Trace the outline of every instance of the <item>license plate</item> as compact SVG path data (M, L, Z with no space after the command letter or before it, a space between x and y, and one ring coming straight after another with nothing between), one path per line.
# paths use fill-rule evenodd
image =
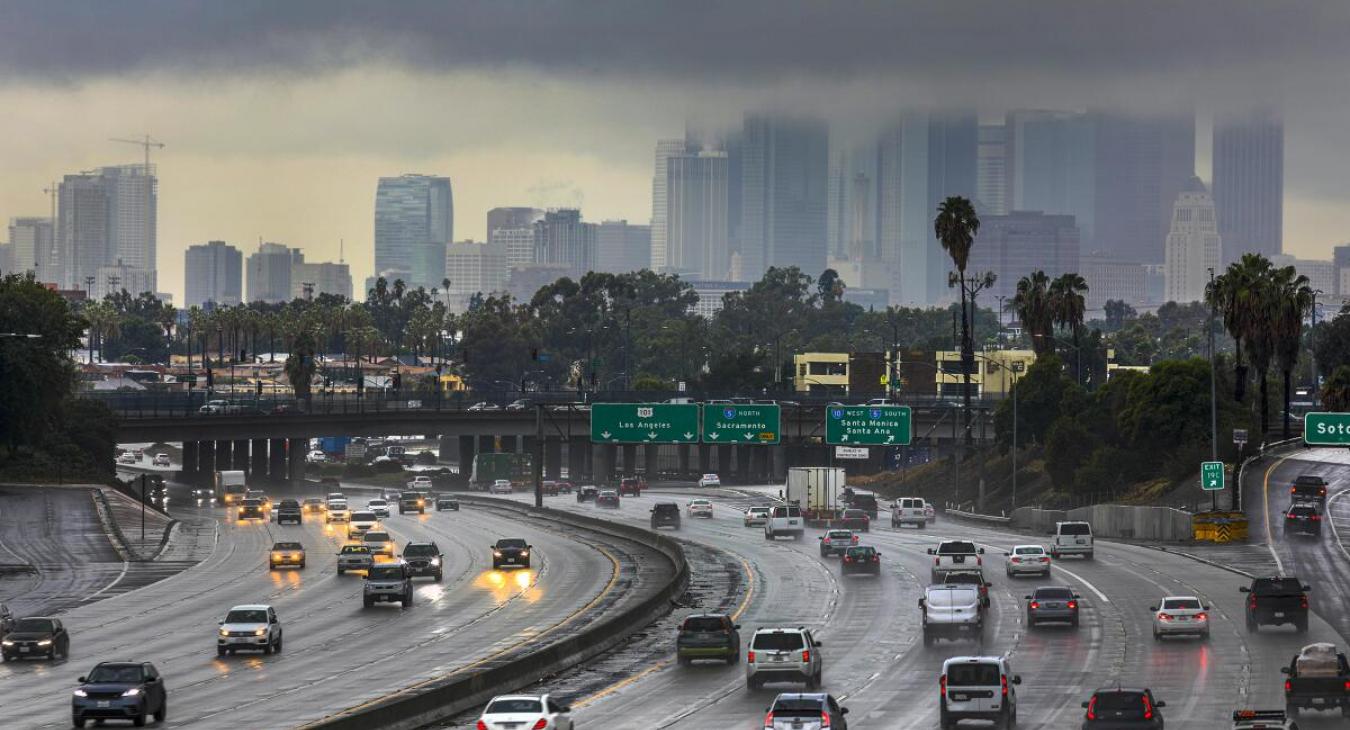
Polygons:
M773 656L773 661L777 662L781 662L786 661L786 657L780 656Z
M22 653L27 653L31 650L29 646L20 646L19 651Z
M1275 618L1281 618L1285 617L1285 613L1283 612L1275 612L1274 615Z
M105 700L97 701L96 706L99 708L110 708L110 701Z
M1082 545L1085 544L1085 540L1081 538L1077 539L1076 540L1076 544Z
M950 698L954 701L966 701L970 698L968 695L959 693L953 693Z
M516 562L516 558L509 558L505 559L505 562L512 563Z

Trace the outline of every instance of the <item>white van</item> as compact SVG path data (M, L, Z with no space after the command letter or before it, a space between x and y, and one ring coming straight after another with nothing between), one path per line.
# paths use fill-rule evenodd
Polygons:
M800 540L804 533L804 519L800 507L793 505L779 505L773 507L764 526L765 539L773 540L782 535L791 536L793 540Z
M940 638L955 640L967 635L978 640L984 629L984 618L979 588L969 584L943 584L927 586L924 597L919 599L919 606L922 612L923 640L926 647L931 646Z
M1094 540L1091 526L1088 522L1076 521L1057 522L1053 544L1051 546L1051 557L1056 560L1065 555L1079 555L1089 560L1093 559L1094 553Z
M925 499L920 498L900 498L895 501L891 516L891 527L896 528L902 527L907 524L913 525L920 529L924 529L928 522Z
M1009 660L1005 657L993 656L963 656L949 658L944 662L940 679L940 711L939 728L955 727L962 719L992 720L997 728L1013 728L1017 721L1017 687L1021 682L1020 676L1014 674Z

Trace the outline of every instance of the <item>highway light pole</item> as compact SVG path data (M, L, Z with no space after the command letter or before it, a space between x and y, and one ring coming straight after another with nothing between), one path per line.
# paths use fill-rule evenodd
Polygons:
M1211 461L1218 461L1217 450L1217 414L1215 348L1215 340L1214 336L1216 304L1212 300L1208 331L1208 342L1210 371L1211 420ZM1211 492L1212 503L1212 511L1217 512L1217 489ZM1211 266L1208 270L1210 281L1210 289L1213 290L1215 273ZM1240 489L1240 485L1236 484L1232 488L1236 490Z

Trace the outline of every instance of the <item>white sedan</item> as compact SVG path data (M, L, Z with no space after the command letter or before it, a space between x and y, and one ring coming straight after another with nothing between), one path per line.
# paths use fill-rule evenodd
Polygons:
M159 453L154 456L152 460L152 465L156 467L167 467L171 466L171 461L169 455L165 453Z
M716 487L720 486L720 479L718 475L713 473L709 473L701 476L698 482L698 487Z
M380 498L372 499L367 502L367 509L381 519L390 517L390 508L387 500Z
M485 708L476 725L479 730L573 730L573 723L570 714L570 708L554 700L548 695L536 696L510 695L493 698Z
M1045 548L1040 545L1018 545L1006 554L1005 569L1006 575L1010 578L1020 575L1029 574L1042 575L1048 577L1051 571L1051 557Z
M313 450L308 453L307 458L307 462L318 464L323 463L327 463L328 459L327 454L321 450Z
M1210 632L1208 612L1211 607L1202 604L1198 598L1191 596L1174 596L1164 598L1161 603L1150 607L1154 613L1153 624L1153 635L1156 641L1167 635L1195 635L1202 639L1208 639Z
M713 518L713 504L711 500L705 499L691 499L688 504L688 515L691 517L698 517Z
M761 526L767 523L771 512L771 508L767 506L754 506L746 510L744 517L744 526L748 527L753 526Z
M509 494L513 493L512 483L508 480L502 479L498 479L493 482L489 489L489 493L494 494Z

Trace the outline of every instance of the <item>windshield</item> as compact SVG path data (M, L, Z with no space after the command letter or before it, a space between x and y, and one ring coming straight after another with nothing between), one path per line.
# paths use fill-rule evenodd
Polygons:
M373 512L364 511L352 513L351 520L355 522L366 521L370 521L372 522L376 520L376 516Z
M405 547L404 556L429 556L436 555L437 551L434 546L427 544L413 544Z
M783 698L775 701L772 711L774 718L811 718L819 720L826 709L820 699L810 698Z
M765 507L751 507L748 511L755 514L764 514L769 512L771 508Z
M387 506L387 502L381 498L377 500L371 500L368 502L368 506L373 507L383 507Z
M1034 598L1042 600L1069 600L1073 598L1072 591L1066 588L1038 588L1034 594Z
M946 577L946 583L955 584L965 584L980 585L984 582L980 575L973 573L949 573Z
M303 549L301 544L297 542L279 542L273 545L273 550L286 551L298 551Z
M361 545L349 545L343 547L341 551L342 554L369 554L370 550L367 546Z
M413 491L414 492L402 492L400 499L407 500L415 500L421 498L421 494L417 492Z
M852 500L853 504L863 508L869 509L876 506L877 502L874 494L855 494Z
M947 670L947 683L949 687L968 686L978 686L987 687L1000 685L1000 673L998 665L990 663L973 663L971 664L954 664L949 666Z
M1164 601L1162 609L1190 609L1199 610L1201 606L1200 602L1196 599L1174 599Z
M678 512L678 505L671 503L660 503L655 505L654 510L657 512Z
M497 546L500 549L524 549L526 546L526 542L522 539L502 539L498 541Z
M530 699L499 699L491 702L485 710L485 714L502 714L525 713L530 714L543 712L542 707L538 700Z
M240 609L236 610L231 610L226 616L225 623L229 624L238 623L266 623L268 619L266 610L260 609Z
M725 629L721 618L715 617L706 616L702 617L692 617L686 618L682 626L682 630L692 632L719 632Z
M18 620L13 630L14 632L29 633L51 633L53 630L53 623L50 619L32 618L26 618Z
M872 557L875 551L873 547L852 547L848 549L846 554L851 558L868 558Z
M1038 546L1033 547L1019 547L1014 549L1014 554L1019 555L1041 555L1045 552L1043 548Z
M966 554L974 554L977 552L974 544L970 542L956 541L941 544L938 549L938 554L943 555Z
M867 513L863 510L859 509L849 509L844 511L844 518L849 519L854 519L866 517Z
M1112 713L1114 718L1133 719L1143 719L1143 695L1136 692L1103 692L1095 696L1095 708L1097 712L1107 711Z
M143 668L138 665L123 666L113 665L99 665L94 668L87 677L88 684L137 684L141 682L143 677Z
M850 540L853 536L853 532L846 530L832 530L827 533L827 537L832 540L837 540L841 539L846 540Z
M695 506L703 506L711 504L710 500L702 499L696 499L691 501L691 504Z
M803 648L803 638L800 633L792 632L785 632L781 633L761 633L756 635L753 640L752 647L757 650L774 651L794 651Z
M927 594L927 602L929 606L947 608L973 606L978 600L978 593L975 588L962 586L946 589L936 589L930 588Z
M401 567L396 565L386 565L384 566L376 566L370 569L367 578L373 580L400 580L404 577Z
M369 543L380 542L388 542L392 540L387 532L379 532L373 531L371 532L367 532L365 536L365 542Z
M1085 523L1065 523L1060 526L1059 534L1064 535L1090 535L1091 531L1090 526Z
M1264 579L1256 581L1252 591L1259 595L1301 595L1303 591L1300 582L1294 578L1278 578L1276 579Z

